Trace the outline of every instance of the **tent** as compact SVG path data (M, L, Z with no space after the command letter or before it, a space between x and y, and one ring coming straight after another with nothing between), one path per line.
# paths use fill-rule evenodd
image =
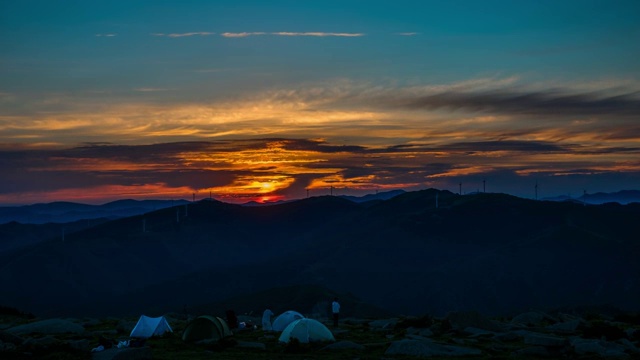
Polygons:
M142 314L137 323L131 332L130 337L143 338L148 338L154 336L158 336L163 334L167 332L173 332L169 324L164 316L154 318L143 315Z
M288 325L283 331L279 339L280 342L289 342L292 337L300 341L300 343L335 341L335 339L331 331L323 324L316 320L306 318L297 320Z
M288 325L294 321L299 319L303 319L304 317L303 315L295 311L290 310L283 313L278 316L273 322L272 327L273 331L283 331Z
M203 340L212 341L216 341L229 336L233 335L226 321L221 318L205 315L198 317L188 324L182 335L182 339L187 342L194 342Z

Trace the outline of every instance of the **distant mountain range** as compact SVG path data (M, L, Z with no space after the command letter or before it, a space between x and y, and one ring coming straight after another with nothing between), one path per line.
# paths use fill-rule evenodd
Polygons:
M431 189L400 194L391 198L360 203L333 196L314 197L271 206L243 206L211 201L200 201L92 225L49 240L0 252L0 305L10 306L42 316L136 315L148 311L176 311L205 304L233 305L233 299L281 291L279 295L260 295L267 301L300 296L288 289L303 284L330 290L303 292L323 299L330 294L352 294L359 302L396 314L442 314L454 310L474 310L488 314L508 314L523 310L568 306L608 304L631 310L640 310L640 204L610 204L586 206L569 202L535 201L502 194L485 193L465 195ZM356 311L345 306L344 316Z
M584 194L576 198L565 195L564 196L548 197L542 200L557 201L570 201L589 204L591 204L620 203L618 204L640 203L640 190L624 190L612 193L606 193L600 192L592 194Z
M102 205L92 205L69 202L60 202L44 203L21 206L10 206L0 207L0 224L12 222L13 221L25 224L68 223L81 220L105 218L108 219L114 219L138 215L151 211L188 203L186 200L144 200L140 201L136 200L126 199L107 203Z

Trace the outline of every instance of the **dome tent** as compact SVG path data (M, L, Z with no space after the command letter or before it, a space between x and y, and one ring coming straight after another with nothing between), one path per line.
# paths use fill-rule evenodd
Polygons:
M312 319L304 318L295 321L288 325L283 331L279 339L280 342L289 342L293 337L301 342L299 343L322 342L329 341L333 342L335 339L331 331L323 324L316 320Z
M272 326L273 331L283 331L288 325L296 320L303 319L304 317L303 315L295 311L290 310L285 312L281 314L273 321Z
M204 315L198 317L188 324L183 333L182 338L184 342L194 342L203 340L210 341L216 341L229 336L233 335L226 322L222 318Z
M169 324L164 316L154 318L143 315L141 315L137 323L131 332L129 337L140 338L148 338L154 336L158 336L162 335L167 332L173 332Z

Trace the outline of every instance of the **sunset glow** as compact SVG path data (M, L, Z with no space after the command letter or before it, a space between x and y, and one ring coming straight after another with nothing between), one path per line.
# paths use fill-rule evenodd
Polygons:
M487 190L529 197L536 182L545 196L564 194L577 187L594 192L637 188L640 181L640 81L637 1L597 2L590 7L562 3L465 3L464 7L442 2L357 2L292 3L275 1L267 7L254 3L232 5L218 1L174 2L170 6L114 1L107 4L74 3L74 10L45 1L1 3L0 8L0 157L0 204L21 204L62 200L98 203L121 198L214 198L235 203L268 202L323 195L362 195L381 190L438 188L458 192L462 182L470 192L487 183Z

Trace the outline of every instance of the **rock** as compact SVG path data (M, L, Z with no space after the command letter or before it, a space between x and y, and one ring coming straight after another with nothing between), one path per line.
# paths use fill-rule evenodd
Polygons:
M468 327L463 330L463 334L464 333L472 337L489 336L495 335L496 333L495 332L482 329L473 327Z
M85 331L84 327L71 321L62 319L50 319L30 323L10 328L5 331L15 335L31 334L35 333L48 334L60 334L64 333L83 334Z
M71 340L66 343L73 349L89 352L92 348L90 341L87 339L81 339L77 340Z
M418 340L425 341L432 341L432 340L426 337L421 336L419 335L407 334L406 337L408 339Z
M515 332L509 332L505 333L501 333L494 335L492 339L497 341L508 342L520 340L520 339L524 337L522 335Z
M637 347L637 346L627 339L621 339L620 338L619 343L627 349L627 351L634 353L640 353L640 348Z
M139 348L128 348L120 349L114 348L105 350L100 352L96 352L92 353L92 359L95 360L152 360L152 352L150 347L141 347Z
M558 333L574 333L577 329L581 323L581 321L576 319L577 320L573 320L565 322L553 324L546 327L547 330Z
M22 338L11 333L4 331L0 331L0 341L6 343L10 343L16 345L21 345L25 340Z
M351 341L341 341L326 346L320 350L342 350L349 349L360 350L364 350L365 346L356 343Z
M399 320L394 318L392 319L377 320L369 322L369 327L373 330L393 330L398 321Z
M345 329L336 329L335 328L331 329L331 331L334 335L335 336L345 334L350 332L349 330Z
M533 347L529 347L517 350L512 353L512 356L517 357L546 357L548 358L553 357L556 355L549 351L547 347L541 346L535 346Z
M539 345L549 347L561 347L569 344L569 342L566 338L546 335L540 334L531 333L524 336L524 343L530 345Z
M518 315L511 319L511 324L517 324L529 326L538 326L542 325L545 320L554 320L550 316L541 312L527 312Z
M410 327L406 329L406 333L409 335L416 335L424 337L430 337L434 335L433 331L429 329L425 328L418 328Z
M48 335L43 337L37 338L30 338L25 341L23 345L28 347L47 348L53 345L59 344L61 342L53 336L52 335Z
M467 312L452 312L447 315L445 319L451 326L452 330L462 331L466 328L471 327L498 332L504 330L504 325L490 319L474 311Z
M0 341L0 352L11 352L16 350L17 348L16 344L10 343L7 342L7 343Z
M446 356L473 356L482 355L481 351L477 349L464 347L440 344L428 341L410 340L402 340L393 342L386 351L384 355L407 355L421 357Z
M629 356L625 352L626 348L623 344L618 344L602 340L592 339L573 338L571 342L573 346L575 353L581 355L596 354L602 357L609 358L625 358Z
M241 341L237 341L237 343L236 347L245 348L257 349L262 350L266 350L266 346L264 343L256 342Z

